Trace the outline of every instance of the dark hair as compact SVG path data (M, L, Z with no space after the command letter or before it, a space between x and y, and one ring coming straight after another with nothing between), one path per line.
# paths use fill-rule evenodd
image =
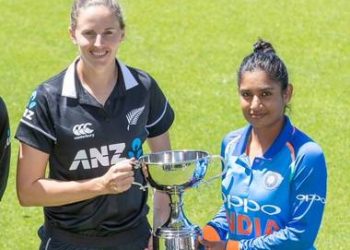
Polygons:
M114 14L116 17L119 23L121 29L124 30L125 26L125 24L121 8L118 2L114 0L75 0L73 3L71 13L71 28L75 28L77 23L77 19L79 15L79 10L82 8L86 8L90 6L97 6L101 5L105 6L115 13Z
M281 89L284 90L287 88L289 82L287 69L283 61L277 56L275 51L273 47L269 42L259 39L254 45L254 52L244 58L240 66L238 73L238 85L240 85L241 79L244 72L248 71L261 70L267 73L271 79L278 81L281 85Z

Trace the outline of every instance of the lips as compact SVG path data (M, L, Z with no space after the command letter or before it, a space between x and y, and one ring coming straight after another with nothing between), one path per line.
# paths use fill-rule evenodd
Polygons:
M91 51L90 53L95 57L103 57L108 54L108 51Z
M250 113L250 117L254 119L259 119L263 117L265 115L262 113Z

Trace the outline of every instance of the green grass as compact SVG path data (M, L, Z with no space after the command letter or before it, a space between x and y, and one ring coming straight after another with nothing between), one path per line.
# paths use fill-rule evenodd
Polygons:
M271 41L288 66L295 93L292 102L292 111L290 115L295 125L312 136L324 149L328 164L328 198L322 227L317 240L317 249L346 249L350 245L349 230L350 214L348 210L350 199L348 193L350 176L346 159L349 155L350 141L349 109L350 105L350 43L349 22L350 2L346 0L331 1L325 0L264 0L180 0L176 1L146 0L129 1L123 0L127 26L127 36L118 57L127 64L146 70L156 78L176 112L176 120L171 130L173 149L201 149L215 154L219 153L221 139L227 132L246 124L238 107L235 73L243 57L251 51L253 44L259 36ZM66 67L78 53L70 41L67 31L71 1L65 0L52 1L42 0L0 0L1 11L0 20L0 42L2 49L0 64L0 95L6 100L10 114L13 135L32 90L42 81ZM13 139L12 144L13 150L10 176L7 189L0 206L0 249L29 250L38 248L37 228L43 221L41 208L21 208L18 203L15 188L16 162L18 143ZM191 221L202 225L214 215L220 203L219 183L215 181L212 186L203 186L185 193L185 211ZM212 164L213 171L219 166Z

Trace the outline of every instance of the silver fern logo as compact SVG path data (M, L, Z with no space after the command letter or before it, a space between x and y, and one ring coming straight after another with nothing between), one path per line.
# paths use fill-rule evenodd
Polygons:
M142 107L134 109L127 113L126 117L128 122L127 130L129 131L131 125L136 125L138 120L142 113L145 107L146 106L142 106Z

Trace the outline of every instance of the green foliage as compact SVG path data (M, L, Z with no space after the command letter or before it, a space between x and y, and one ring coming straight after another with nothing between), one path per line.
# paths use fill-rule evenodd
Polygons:
M322 227L317 242L318 249L345 249L350 246L349 229L350 214L347 210L350 200L346 190L350 190L348 166L344 160L349 154L350 142L349 110L350 80L349 72L350 64L349 26L350 20L350 2L346 0L330 1L324 0L266 1L252 0L182 0L174 1L150 0L121 1L125 12L127 27L127 35L118 57L129 65L143 69L152 74L164 91L176 112L176 120L171 130L173 149L197 148L218 155L222 138L227 132L246 124L239 110L236 89L236 71L243 57L251 52L253 43L260 37L271 41L279 54L286 62L294 88L291 117L295 125L309 134L322 146L326 154L328 165L328 199ZM67 31L71 1L65 0L52 1L40 0L0 0L1 9L0 22L0 42L2 49L0 64L0 94L6 102L10 113L12 133L14 134L31 92L40 82L59 72L71 62L77 54L76 48L71 44ZM42 208L21 208L17 201L15 183L18 141L12 140L13 153L10 176L7 189L0 206L0 249L29 250L38 248L39 241L35 231L43 221ZM220 205L220 186L219 181L185 193L185 211L191 221L203 225L215 214ZM220 166L212 165L213 173Z

